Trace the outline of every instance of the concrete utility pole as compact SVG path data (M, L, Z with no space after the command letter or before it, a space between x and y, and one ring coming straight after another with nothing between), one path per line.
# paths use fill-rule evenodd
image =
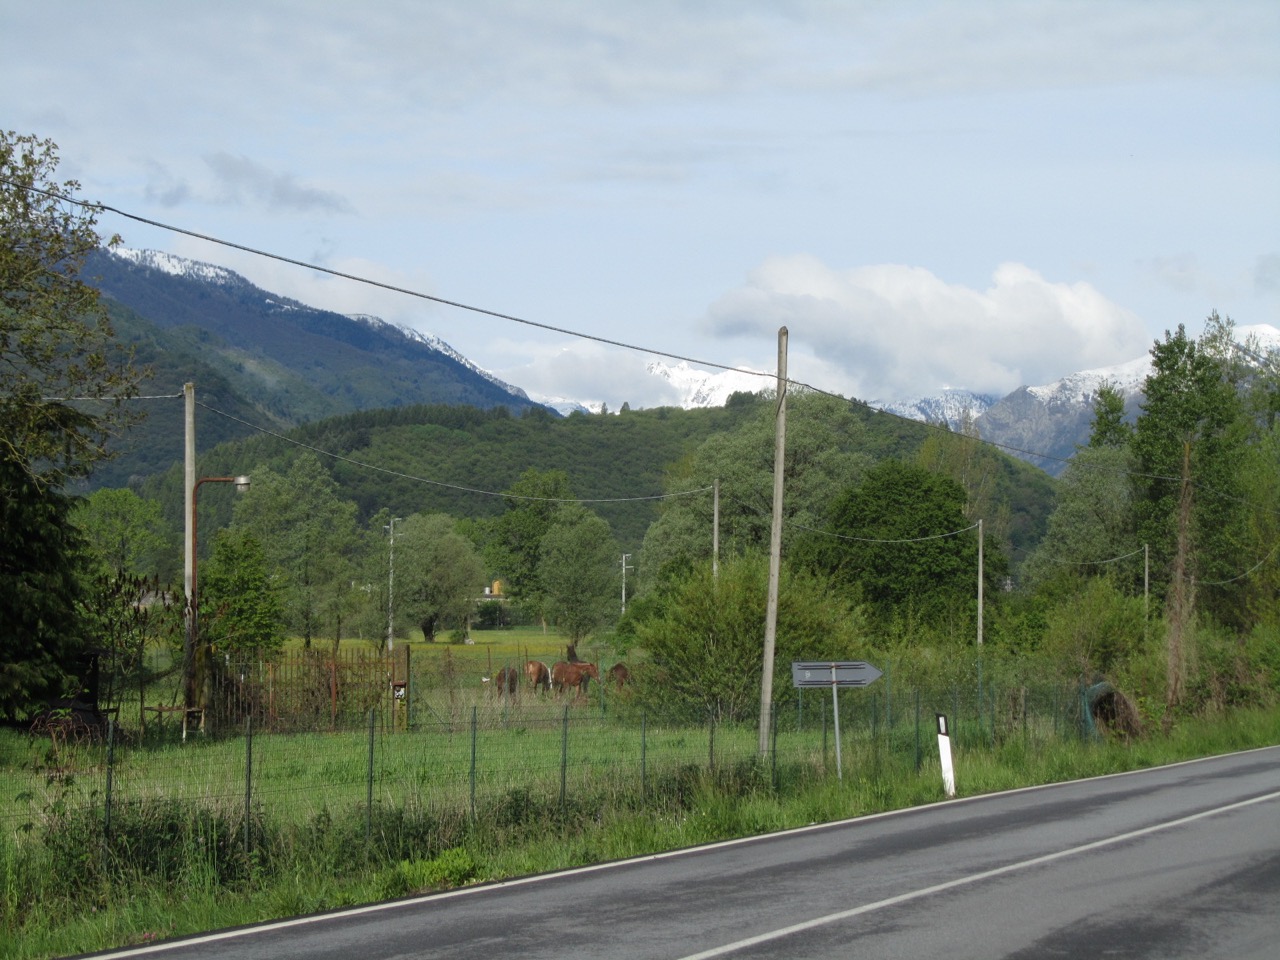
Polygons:
M394 526L396 522L402 522L404 518L392 518L387 528L389 532L389 578L388 601L388 621L386 645L387 652L391 652L393 648L393 599L394 577Z
M761 757L768 755L771 724L771 711L773 671L776 642L776 628L779 587L785 448L787 353L788 329L784 326L779 329L778 346L777 398L774 475L769 577L762 674L758 751Z
M195 383L189 382L184 384L184 516L185 529L184 546L184 595L186 602L184 613L184 641L183 654L184 706L188 709L194 708L195 620L195 609L193 603L193 589L195 550L194 508L196 479L195 410Z

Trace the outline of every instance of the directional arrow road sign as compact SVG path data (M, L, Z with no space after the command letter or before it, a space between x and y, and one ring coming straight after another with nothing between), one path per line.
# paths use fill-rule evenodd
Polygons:
M866 662L858 661L792 661L793 685L798 688L839 686L848 687L860 687L868 685L880 677L883 672Z

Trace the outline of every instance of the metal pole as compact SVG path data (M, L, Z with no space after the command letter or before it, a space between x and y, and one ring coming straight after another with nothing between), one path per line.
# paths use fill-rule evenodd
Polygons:
M246 858L250 856L251 844L251 812L252 754L253 735L252 728L252 712L246 714L245 727L246 749L245 782L244 835L244 850Z
M978 606L977 629L977 645L982 647L983 643L984 570L983 519L978 519L978 590L977 594Z
M115 723L114 718L109 716L107 722L107 761L104 818L104 839L108 842L110 841L112 809L114 757L114 739Z
M783 489L785 460L785 442L788 328L781 327L778 336L777 402L770 560L761 688L758 751L763 757L769 749L769 735L772 707L772 691L780 570Z
M367 858L370 853L374 771L375 731L375 711L372 707L369 712L368 725L367 790L365 828L365 852Z
M560 774L560 806L563 807L566 801L567 750L568 746L568 731L569 709L567 704L563 709L562 728L562 744Z
M393 599L394 575L394 526L396 522L402 522L404 518L392 518L388 526L389 532L389 573L388 606L387 651L393 651Z
M642 713L641 722L641 776L642 798L647 798L647 715Z
M836 673L835 666L833 663L831 668L832 678L833 711L836 754L836 761L838 776L838 780L842 781L842 759L838 707L838 686L836 682Z

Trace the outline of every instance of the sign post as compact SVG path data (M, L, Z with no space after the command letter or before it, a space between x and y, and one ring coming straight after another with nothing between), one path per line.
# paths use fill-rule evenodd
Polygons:
M869 685L882 675L881 671L868 663L860 661L792 661L793 686L797 688L830 686L832 691L835 741L838 779L842 781L842 762L837 690L840 686L861 687Z

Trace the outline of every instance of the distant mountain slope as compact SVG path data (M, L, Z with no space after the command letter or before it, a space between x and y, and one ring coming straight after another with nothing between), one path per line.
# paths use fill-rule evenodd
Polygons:
M266 292L226 268L150 251L100 251L86 264L85 277L102 291L121 346L135 350L137 364L152 371L141 392L144 396L173 397L187 381L195 383L199 402L228 415L199 415L196 436L198 452L253 432L244 422L279 429L356 411L426 404L466 405L484 409L503 407L515 413L540 406L522 392L476 367L442 341L365 316L349 317L313 308ZM97 467L89 486L122 486L164 469L182 457L183 410L181 401L159 399L135 403L147 419L114 444L115 458Z
M484 408L503 406L516 412L535 405L527 395L476 369L447 346L371 317L354 318L304 305L262 290L230 270L149 251L99 252L87 265L86 274L108 296L160 328L182 333L191 345L198 345L201 357L251 399L287 422L302 422L358 410L433 403L464 404Z
M1045 385L1020 388L989 407L975 422L982 438L1013 448L1009 451L1054 475L1060 474L1078 447L1087 444L1092 426L1094 397L1104 381L1125 395L1126 414L1133 420L1140 412L1146 379L1151 371L1151 357L1145 356L1107 367L1077 372ZM1252 342L1263 354L1280 350L1280 331L1268 324L1237 327L1235 332L1237 343ZM1032 454L1048 454L1047 458Z

